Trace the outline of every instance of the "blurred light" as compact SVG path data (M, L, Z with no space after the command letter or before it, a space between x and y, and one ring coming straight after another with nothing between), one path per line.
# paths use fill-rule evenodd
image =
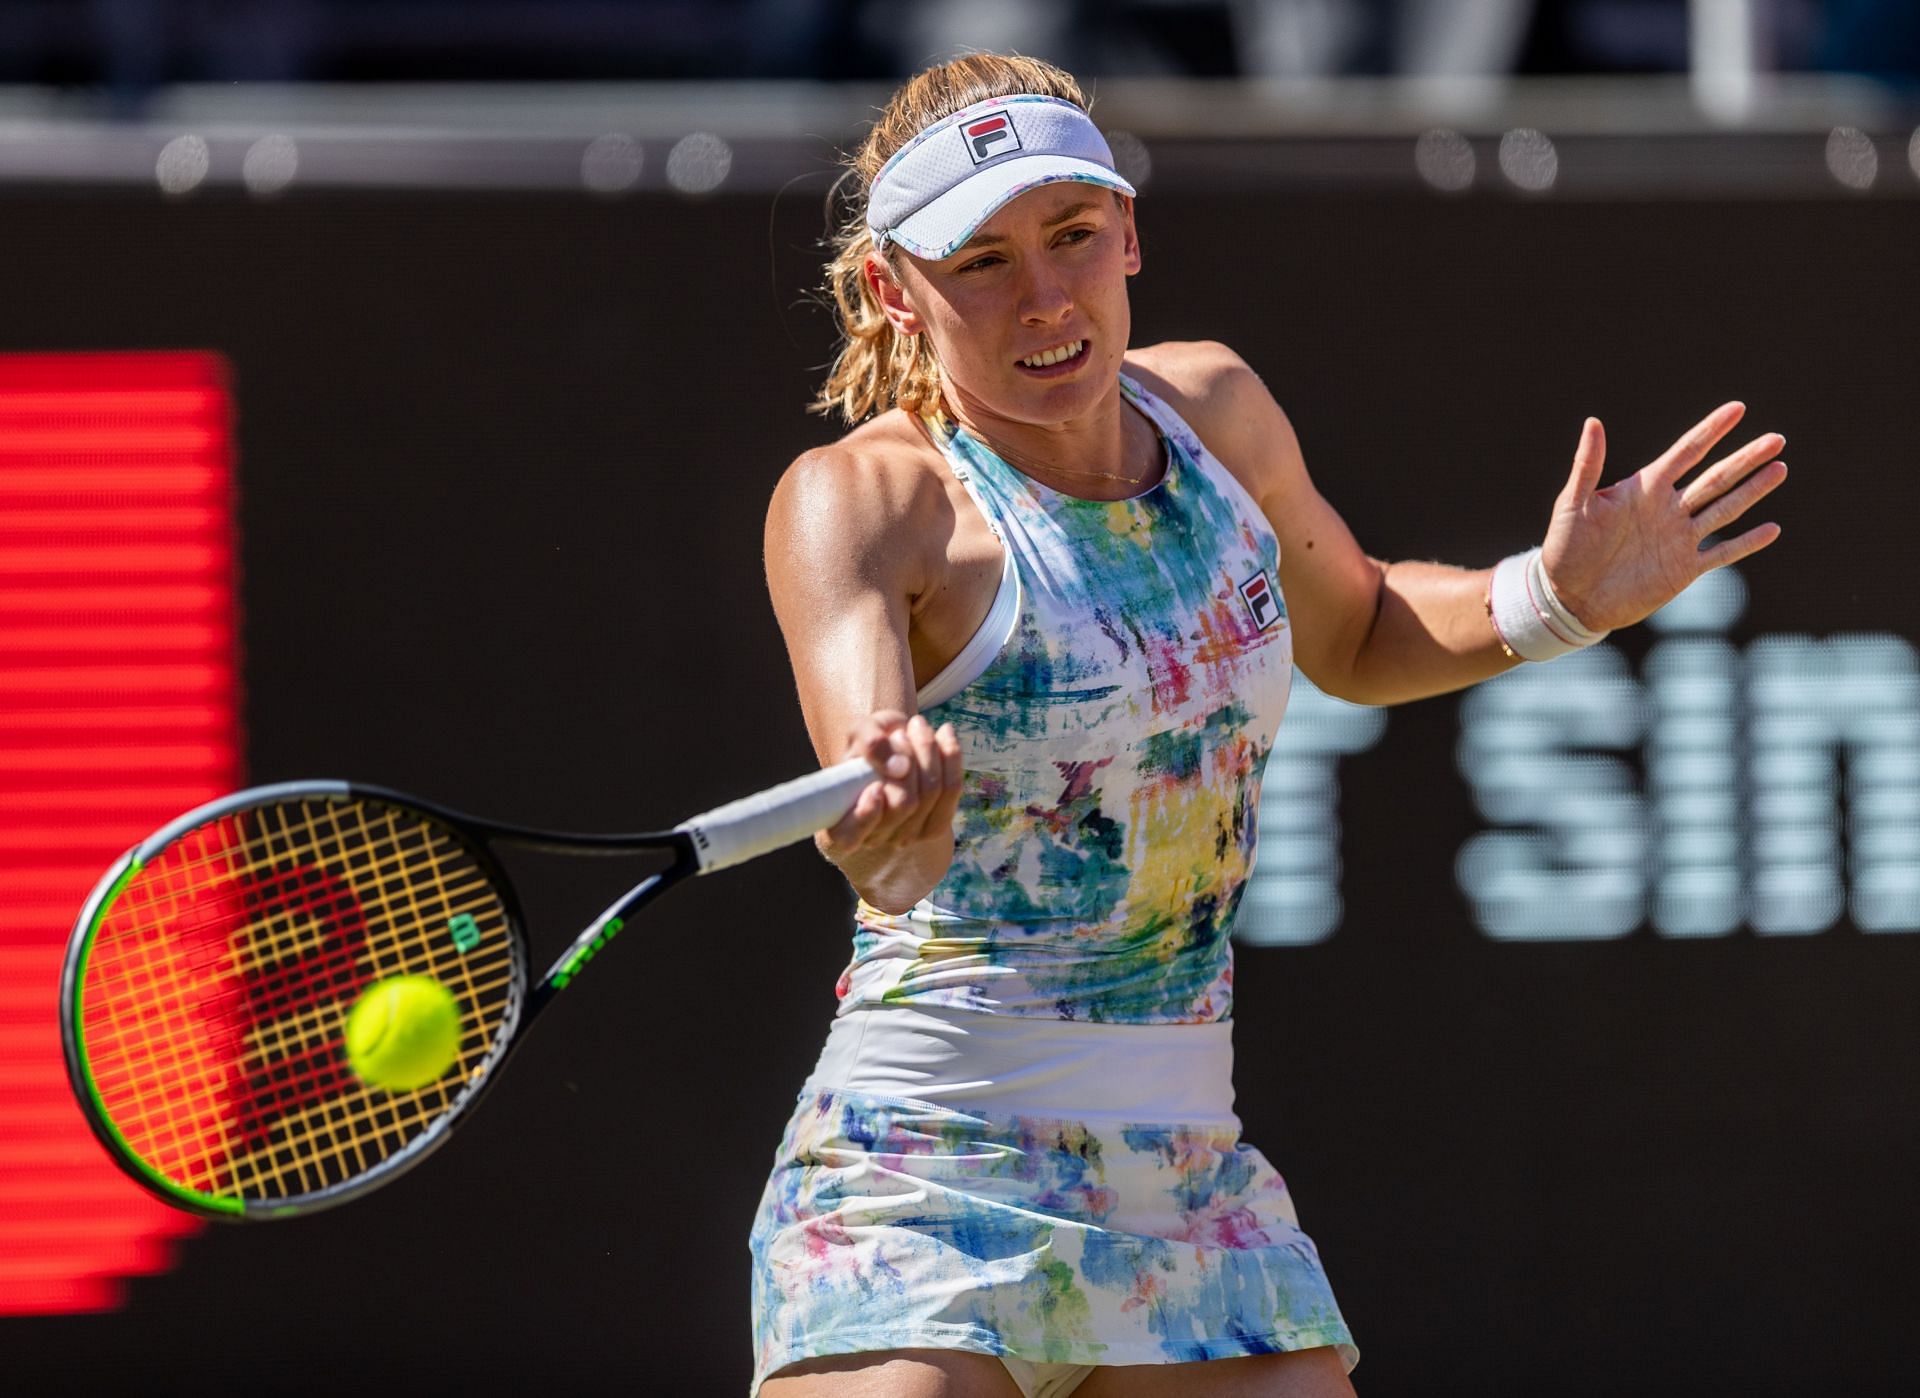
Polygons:
M731 168L733 155L731 148L723 138L712 133L696 132L685 137L673 147L667 159L666 172L669 185L685 194L705 194L717 189L725 180Z
M1744 611L1749 596L1742 576L1728 567L1705 574L1647 619L1647 626L1659 632L1701 631L1718 632L1728 630Z
M1326 695L1296 670L1287 709L1266 766L1258 815L1259 855L1236 917L1234 937L1245 945L1309 945L1327 939L1342 920L1338 763L1340 757L1368 750L1378 744L1388 721L1382 709L1354 705Z
M1760 66L1757 31L1762 21L1756 14L1754 0L1692 0L1688 6L1691 86L1697 103L1706 115L1721 122L1740 122L1751 115L1758 91L1757 71Z
M1878 157L1871 138L1856 127L1838 127L1831 132L1826 143L1826 159L1829 170L1837 181L1849 188L1862 191L1870 189L1874 183L1878 173Z
M242 179L249 192L259 197L271 197L285 190L294 180L298 166L298 152L294 139L282 134L270 134L253 143L244 156L242 167Z
M162 191L171 195L182 195L197 187L207 176L210 166L210 152L207 142L201 136L188 134L176 137L165 144L159 153L155 166L156 179Z
M1753 875L1753 908L1749 920L1755 932L1771 935L1806 935L1823 931L1839 919L1845 905L1845 891L1837 872L1823 863L1762 866Z
M1150 152L1142 139L1129 131L1107 132L1107 139L1114 158L1115 167L1122 176L1137 189L1143 189L1151 176L1152 165Z
M1468 189L1474 180L1477 162L1471 144L1457 131L1442 128L1425 131L1416 141L1414 156L1417 171L1430 185L1443 191L1456 192Z
M1551 141L1543 132L1528 127L1508 131L1501 139L1498 158L1502 172L1516 186L1524 190L1538 192L1550 189L1558 177L1558 155Z
M1910 141L1908 152L1909 164L1916 176L1920 178L1920 127L1917 127Z
M596 138L588 144L583 154L581 166L581 181L589 191L600 194L617 194L630 189L638 182L642 170L644 153L640 142L625 134L611 133Z

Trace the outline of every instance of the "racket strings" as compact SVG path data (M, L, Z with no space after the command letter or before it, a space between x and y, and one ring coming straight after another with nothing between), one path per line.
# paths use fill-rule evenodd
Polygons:
M470 1064L467 1053L474 1040L471 1024L456 1069L417 1093L394 1095L351 1081L358 1090L339 1094L325 1104L325 1111L290 1127L275 1159L274 1185L284 1187L285 1168L290 1162L304 1182L311 1155L328 1150L339 1165L350 1155L357 1165L344 1178L363 1173L417 1136L419 1132L446 1113L468 1081L481 1075L492 1050L493 1035L481 1045L482 1051ZM455 903L447 880L448 860L434 859L402 877L376 861L371 867L382 872L381 889L392 899L406 901L398 916L409 926L418 927L437 917L444 921L469 908ZM503 968L506 974L486 981L476 980L472 960L462 957L453 964L460 970L459 982L438 975L460 997L463 1007L494 1002L496 996L504 1012L506 992L520 979L518 964L511 961ZM393 827L399 812L386 807L387 836L398 842L403 833ZM418 875L423 872L433 881L431 891L424 889ZM382 975L417 973L416 967L408 966ZM337 1022L329 1040L336 1040L340 1032ZM488 898L498 903L488 884Z
M256 1113L264 1107L285 1121L274 1151L250 1155L241 1183L271 1197L313 1192L370 1169L443 1115L491 1050L493 1037L466 1036L456 1068L429 1088L399 1098L365 1086L346 1069L339 1052L340 1010L337 998L330 1015L322 1011L311 1035L288 1046L300 1051L266 1059L270 1067L249 1083L256 1096ZM455 910L447 894L447 863L423 836L431 828L404 821L396 808L383 808L379 830L370 827L366 807L354 806L355 825L345 830L339 825L340 807L331 808L329 857L345 852L358 884L377 890L387 928L416 929L447 925ZM380 936L372 925L362 930L362 945L379 974L361 978L354 991L370 979L422 970L449 984L468 1007L485 1003L484 989L503 990L512 984L512 972L489 988L474 979L472 963L465 958L424 967L404 955L419 948ZM267 999L276 1023L285 1018L288 996L281 992ZM268 952L282 954L282 930L270 919ZM429 877L439 897L422 896ZM283 824L276 834L284 840L295 834ZM478 872L464 856L460 862L477 877ZM459 972L458 979L444 974L450 965Z
M91 965L98 993L89 1003L104 1007L117 1032L109 1042L92 1042L89 1057L106 1112L148 1162L179 1183L200 1184L211 1164L235 1158L232 1135L243 1068L250 1056L244 1040L250 1019L236 1016L237 991L230 975L232 927L243 918L232 851L240 830L215 824L150 865L147 876L122 890L130 916L121 928L105 922ZM226 957L178 957L180 946L224 949ZM117 1048L127 1070L117 1078L108 1075ZM189 1115L178 1108L183 1099L200 1107ZM116 929L126 934L116 942L110 936Z
M134 927L90 968L97 988L93 1014L84 1026L96 1092L109 1104L108 1118L124 1137L143 1144L145 1157L179 1167L189 1158L226 1149L223 1059L243 1051L234 1026L222 1016L202 1009L210 982L206 972L219 959L213 918L180 908L178 896L170 899L178 938L170 949L161 944L162 928L151 923ZM232 832L218 827L202 832L202 865L215 865ZM103 1038L99 1027L102 1009L110 1030ZM188 1025L200 1027L199 1035L185 1032Z
M245 1079L241 1103L244 1123L250 1126L250 1135L258 1135L262 1117L272 1108L303 1104L303 1098L319 1101L346 1084L336 1054L323 1052L314 1056L319 1062L305 1064L289 1059L275 1065L267 1054L268 1065L264 1072L259 1070L260 1053L255 1052L255 1071ZM265 832L269 838L264 843L276 857L289 853L285 820L277 826L269 826ZM276 1010L272 995L274 987L255 987L254 1009ZM324 978L314 975L316 968L309 966L298 989L310 997L317 985L325 985ZM233 861L224 850L219 861L199 860L201 866L217 862L229 873L235 872ZM223 1156L233 1155L230 1144L225 1143L212 1154ZM363 1165L367 1157L358 1146L351 1149ZM242 1167L236 1172L245 1185L249 1172ZM267 939L271 944L284 941L269 932ZM273 928L277 920L269 918L262 920L266 927ZM277 1187L286 1189L284 1171ZM248 1163L259 1165L256 1157L251 1161L237 1162L243 1167ZM283 1098L291 1098L291 1103L275 1100L276 1093ZM287 1082L293 1078L299 1090ZM315 1073L314 1068L322 1068L324 1073ZM304 910L310 913L316 910L310 907ZM163 1136L156 1143L166 1143ZM296 1152L302 1148L296 1143Z
M435 821L388 803L341 797L302 797L222 815L175 841L126 882L98 920L83 975L80 1033L99 1108L131 1152L175 1186L217 1197L272 1201L324 1191L372 1170L411 1143L480 1079L524 986L525 974L503 901L465 844ZM366 984L403 973L428 975L447 985L461 1003L464 1026L457 1062L444 1077L414 1092L389 1093L362 1083L345 1063L345 1014Z

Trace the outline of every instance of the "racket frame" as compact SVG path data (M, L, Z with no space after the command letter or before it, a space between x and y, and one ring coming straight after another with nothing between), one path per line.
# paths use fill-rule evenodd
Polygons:
M579 835L531 829L474 817L386 788L350 782L317 780L268 784L232 793L188 811L123 854L99 880L80 911L63 960L60 990L62 1046L71 1088L90 1129L122 1171L166 1204L221 1222L276 1220L336 1207L391 1181L437 1150L491 1086L537 1016L641 907L700 869L694 841L685 831ZM85 971L101 921L130 881L173 843L218 819L279 802L307 799L369 800L427 817L455 837L484 873L500 899L517 972L494 1043L444 1110L405 1145L360 1174L320 1189L267 1201L201 1193L171 1179L134 1150L108 1114L89 1069L82 1026ZM674 861L627 890L582 930L537 983L532 983L525 924L515 887L493 851L496 844L549 852L618 856L656 850L671 851Z

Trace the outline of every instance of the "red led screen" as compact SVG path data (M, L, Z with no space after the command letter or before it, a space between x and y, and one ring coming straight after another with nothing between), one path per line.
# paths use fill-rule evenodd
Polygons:
M0 1314L100 1310L120 1304L124 1279L170 1266L173 1245L200 1225L154 1201L112 1167L71 1100L60 1050L56 989L64 941L79 907L101 871L123 851L171 816L238 785L241 771L230 397L224 361L206 353L0 355L0 822Z

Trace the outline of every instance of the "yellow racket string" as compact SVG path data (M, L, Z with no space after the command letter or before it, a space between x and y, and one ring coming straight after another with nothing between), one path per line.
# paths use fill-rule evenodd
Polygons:
M288 800L220 817L169 846L128 882L99 921L83 975L81 1036L100 1105L130 1149L168 1180L202 1194L251 1200L285 1199L334 1187L379 1165L429 1127L483 1071L524 981L501 898L465 844L438 823L385 802L322 796ZM402 973L432 976L454 992L465 1024L456 1064L441 1079L416 1091L394 1094L364 1084L345 1066L344 1016L363 986Z
M317 1179L313 1167L315 1162L289 1159L287 1151L283 1149L276 1154L263 1156L260 1152L253 1152L237 1164L236 1175L244 1181L250 1176L264 1176L267 1171L278 1170L279 1189L286 1190L286 1168L291 1164L299 1165L299 1178L310 1182ZM283 855L295 846L301 832L292 827L283 812L278 820L270 822L263 830L270 854ZM364 1121L371 1121L388 1130L407 1130L406 1113L395 1111L391 1103L382 1103L380 1111L358 1113ZM363 1166L371 1164L362 1145L350 1135L340 1142ZM326 1113L308 1111L301 1113L309 1122L322 1121L329 1116L337 1123L344 1124L337 1102ZM310 1151L317 1138L316 1133L311 1130L303 1133L304 1139L295 1139L290 1142L293 1156L297 1157L302 1150ZM204 865L219 864L231 870L234 865L230 850L220 852L215 859L199 861ZM235 938L236 945L244 947L248 939ZM215 1152L218 1156L232 1154L230 1146L226 1150ZM469 975L468 981L474 991L485 989L472 983ZM368 947L375 950L373 941L369 938ZM428 1110L427 1119L438 1113ZM161 1059L162 1066L174 1066ZM411 1115L420 1117L421 1111L417 1110ZM178 904L177 896L168 901ZM250 1171L246 1168L250 1164L256 1167ZM256 853L260 842L255 842Z

